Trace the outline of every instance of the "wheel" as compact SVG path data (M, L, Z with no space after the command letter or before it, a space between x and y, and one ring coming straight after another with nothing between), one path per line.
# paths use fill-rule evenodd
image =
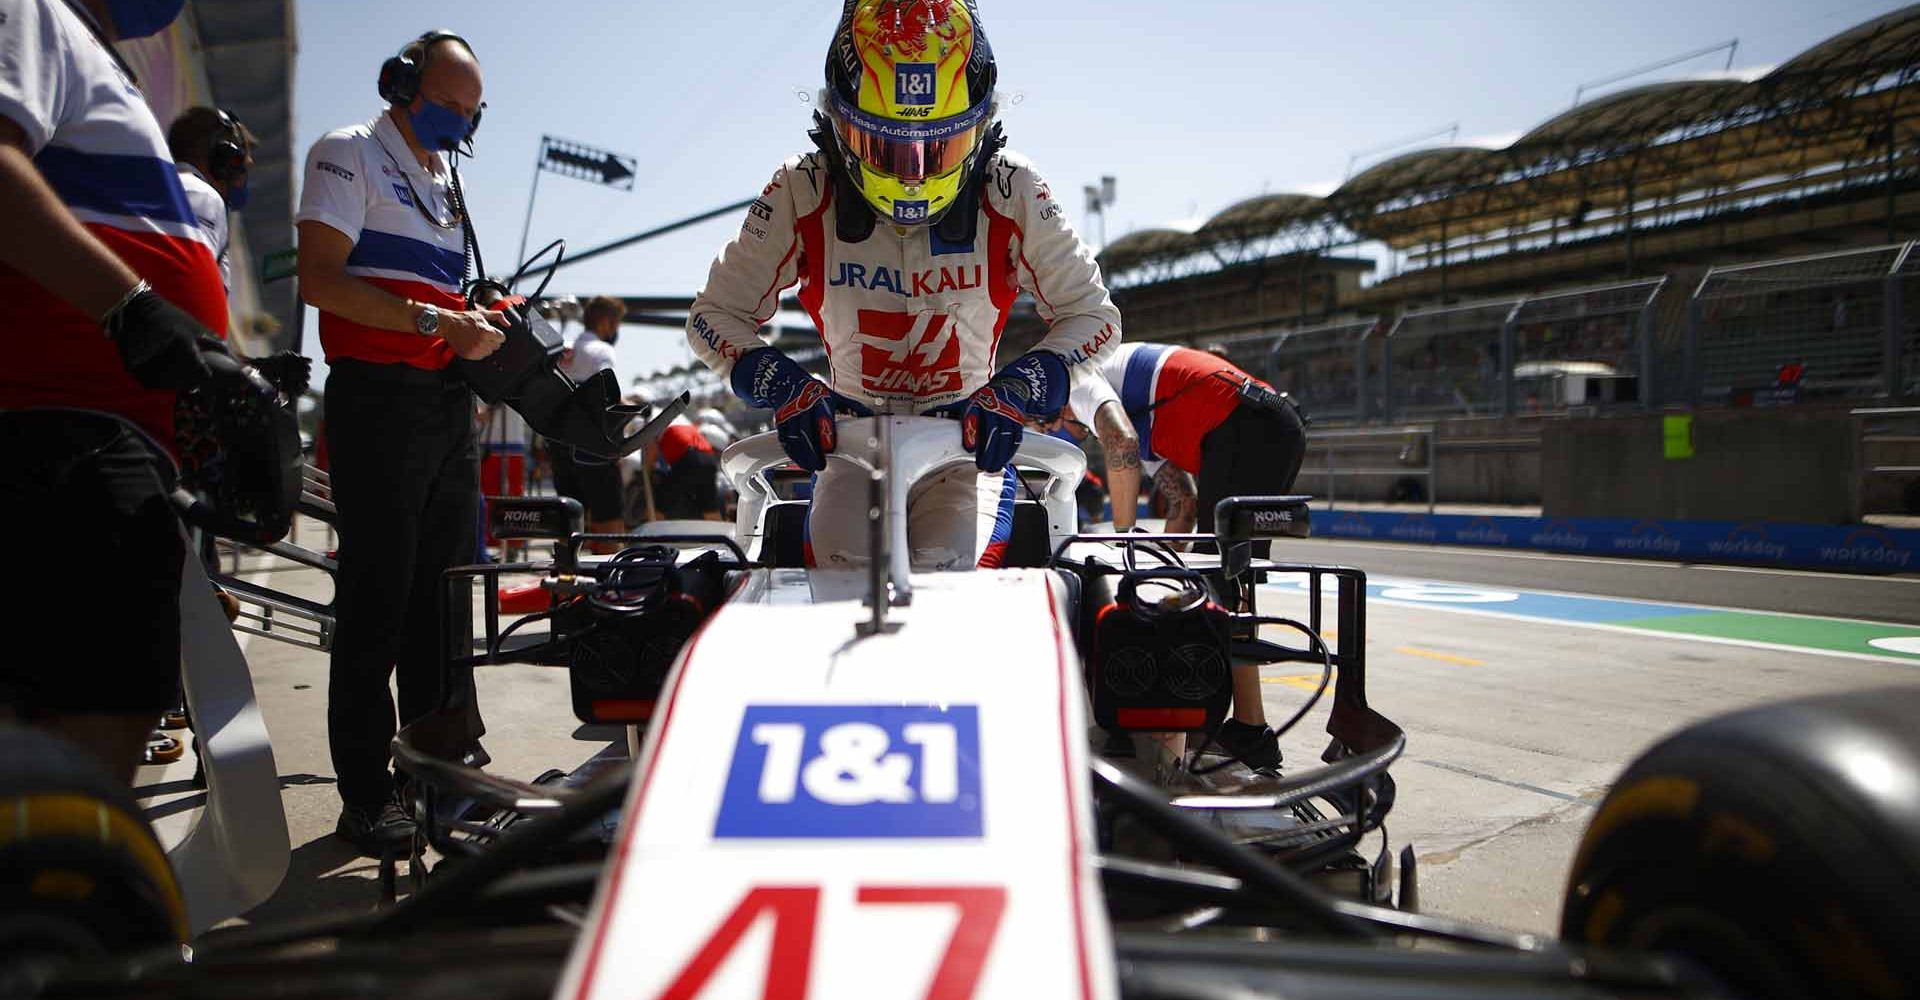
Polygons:
M1673 953L1692 959L1750 997L1920 997L1920 951L1912 947L1920 913L1920 687L1812 698L1744 711L1696 725L1662 742L1631 765L1602 804L1576 856L1562 917L1561 935L1572 942Z
M184 942L188 932L185 906L167 858L131 794L80 749L49 734L12 725L0 725L0 868L0 968L31 960L83 959Z

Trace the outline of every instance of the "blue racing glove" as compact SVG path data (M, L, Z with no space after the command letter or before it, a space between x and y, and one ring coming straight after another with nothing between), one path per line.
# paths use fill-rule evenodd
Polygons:
M1035 351L1018 358L967 399L961 416L962 447L975 456L978 469L990 473L1001 471L1012 458L1022 439L1026 419L1048 416L1061 410L1067 403L1069 377L1064 359L1050 351Z
M834 392L825 382L808 374L799 364L771 346L750 351L737 362L732 374L731 387L737 396L756 407L773 409L779 441L787 455L801 468L817 473L826 467L826 455L836 450L835 411L866 417L874 415L866 406Z

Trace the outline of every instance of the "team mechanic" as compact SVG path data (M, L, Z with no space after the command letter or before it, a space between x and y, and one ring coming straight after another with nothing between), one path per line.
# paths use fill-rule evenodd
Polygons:
M652 497L654 509L651 516L643 519L686 520L720 520L721 503L718 488L719 452L704 434L701 426L682 414L673 420L656 441L649 443L643 451L644 468L652 470Z
M1202 351L1166 344L1145 342L1124 344L1101 361L1101 378L1076 382L1070 397L1071 410L1081 423L1094 424L1106 449L1129 446L1124 436L1108 440L1109 428L1095 419L1119 406L1129 416L1141 460L1162 469L1162 462L1198 479L1198 529L1212 533L1215 504L1225 497L1283 495L1290 491L1305 453L1305 423L1292 401L1224 359ZM1257 668L1249 666L1234 667L1234 712L1217 737L1220 746L1255 769L1279 766L1280 753L1275 734L1266 725ZM1265 558L1272 543L1257 542L1254 555ZM1175 524L1170 517L1168 531L1191 531L1193 524Z
M159 124L110 41L154 35L178 17L185 0L0 0L0 231L0 301L7 302L8 327L0 342L0 522L13 527L14 556L56 594L97 593L104 568L111 567L111 592L126 612L112 629L100 629L87 600L11 601L0 607L0 624L13 631L85 639L84 663L53 656L9 656L0 661L0 707L90 749L120 780L131 780L154 722L173 702L180 663L179 589L186 547L174 505L173 417L178 391L204 385L217 391L246 385L247 373L214 335L227 329L227 304L213 250L188 205ZM54 519L79 531L52 530Z
M209 107L193 107L182 113L168 128L168 141L188 202L199 225L207 232L215 251L223 286L230 292L230 212L243 211L250 198L249 178L255 137L231 112Z
M299 213L299 274L303 298L320 310L319 333L328 363L326 431L340 540L335 602L338 626L331 655L328 713L329 743L343 807L336 832L369 855L408 841L414 829L396 799L388 749L397 724L388 685L397 665L400 721L413 726L425 748L443 756L485 762L477 740L484 733L468 675L455 711L437 715L444 650L438 591L444 569L473 561L479 491L472 391L449 366L454 358L483 359L503 342L499 314L468 310L460 292L469 265L464 207L447 155L473 135L483 105L481 68L465 40L446 32L428 32L381 66L378 91L389 107L371 121L323 135L308 154ZM452 632L465 633L465 605L453 609Z
M1077 237L1048 188L1024 157L1007 151L995 113L996 64L972 0L848 0L826 62L826 87L812 137L819 150L790 159L774 174L734 240L722 251L693 307L688 334L693 348L747 403L772 410L781 442L794 462L819 474L809 525L809 560L844 564L866 550L864 479L825 462L835 443L833 412L960 413L962 441L979 470L956 468L920 482L909 498L909 543L915 565L936 568L998 565L1009 533L1017 479L1005 468L1022 435L1022 420L1061 408L1074 370L1086 371L1120 342L1120 320L1090 252ZM778 307L781 291L795 284L829 351L829 380L823 383L756 335ZM997 341L1022 288L1032 291L1050 331L1033 350L995 373Z
M573 447L549 440L548 449L556 493L579 501L586 512L588 531L598 534L617 534L628 530L619 464L591 456L584 458L577 456ZM615 346L627 307L622 300L609 296L596 296L586 303L583 313L583 328L564 357L563 372L577 383L582 383L602 369L613 370L616 361ZM597 542L588 544L590 551L608 555L619 550L618 542Z

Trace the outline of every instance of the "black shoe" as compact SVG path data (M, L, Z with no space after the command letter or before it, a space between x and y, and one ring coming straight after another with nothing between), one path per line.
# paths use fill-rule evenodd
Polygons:
M353 806L344 807L336 826L336 834L351 844L364 856L379 857L387 853L405 853L410 847L415 831L415 825L396 801L390 800L372 809Z
M1229 718L1223 724L1215 739L1205 752L1209 754L1234 757L1250 769L1257 771L1276 769L1281 764L1282 756L1275 731L1263 725L1252 725Z

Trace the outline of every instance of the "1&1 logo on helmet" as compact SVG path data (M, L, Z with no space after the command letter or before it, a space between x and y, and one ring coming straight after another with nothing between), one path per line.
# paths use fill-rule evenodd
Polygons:
M930 106L935 103L936 81L936 65L932 63L898 63L895 68L895 81L896 87L895 104L903 106Z
M928 221L930 208L930 202L926 200L909 201L897 200L894 203L894 215L895 221L903 223L918 223Z

